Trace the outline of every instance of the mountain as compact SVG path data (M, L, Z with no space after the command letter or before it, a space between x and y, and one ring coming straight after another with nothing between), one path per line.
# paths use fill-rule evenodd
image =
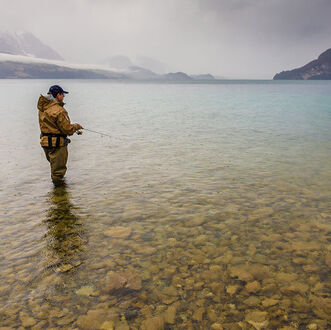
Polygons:
M23 79L68 79L127 79L128 77L120 72L114 71L101 66L76 64L67 63L63 61L59 61L36 58L24 56L0 53L0 79L16 79L14 78Z
M39 58L54 60L63 60L63 58L54 50L50 47L46 45L37 38L32 34L28 32L23 31L23 32L0 31L0 53L5 53L15 55L20 55Z
M134 65L130 59L126 56L120 55L116 55L118 56L113 56L103 60L100 63L114 69L124 70Z
M194 79L190 77L190 76L185 73L181 72L178 72L174 73L168 73L164 75L162 75L163 79L167 80L184 81L189 81Z
M201 80L213 80L216 78L213 75L209 74L199 74L197 75L192 75L190 76L194 79Z
M163 74L167 72L166 65L163 63L157 60L150 57L144 56L137 56L135 60L135 62L137 66L145 68L158 74Z
M159 79L159 75L150 70L137 66L131 66L128 68L128 72L127 70L126 75L132 79L139 80L152 80Z
M150 70L136 66L131 66L125 70L118 70L110 68L107 66L69 63L64 61L59 61L43 59L25 56L0 53L0 79L74 79L117 79L133 81L173 81L178 82L205 81L207 78L211 80L212 75L200 75L193 78L185 73L181 72L164 74L163 75L157 74Z
M275 75L273 79L275 80L279 80L283 79L288 80L331 80L331 48L321 54L318 58L299 68L287 71L283 71Z

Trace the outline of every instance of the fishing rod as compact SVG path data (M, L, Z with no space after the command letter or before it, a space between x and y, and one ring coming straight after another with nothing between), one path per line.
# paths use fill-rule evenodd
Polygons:
M98 134L100 134L102 136L106 136L111 137L111 135L104 133L93 130L86 128L81 128L84 130ZM80 135L83 133L81 131L77 131L77 134Z

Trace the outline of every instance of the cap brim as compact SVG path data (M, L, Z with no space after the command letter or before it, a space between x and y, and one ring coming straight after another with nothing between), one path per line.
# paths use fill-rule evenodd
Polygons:
M64 91L63 92L64 94L68 94L70 92Z

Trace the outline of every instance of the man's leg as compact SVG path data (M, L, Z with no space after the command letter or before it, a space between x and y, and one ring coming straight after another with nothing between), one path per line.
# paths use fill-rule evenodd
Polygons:
M49 156L51 169L51 175L53 183L57 183L61 182L65 174L67 169L66 165L68 157L68 153L67 146L63 146L65 147L54 148L49 152Z
M49 155L51 148L43 147L44 152L47 160L50 162L50 159Z

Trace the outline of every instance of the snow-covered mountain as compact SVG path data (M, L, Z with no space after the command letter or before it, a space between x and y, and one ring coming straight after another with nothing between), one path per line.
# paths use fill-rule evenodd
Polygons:
M39 58L54 60L63 60L63 58L54 50L35 37L32 33L24 31L15 31L15 32L6 30L8 31L0 31L0 53L5 53L15 55L20 55Z

